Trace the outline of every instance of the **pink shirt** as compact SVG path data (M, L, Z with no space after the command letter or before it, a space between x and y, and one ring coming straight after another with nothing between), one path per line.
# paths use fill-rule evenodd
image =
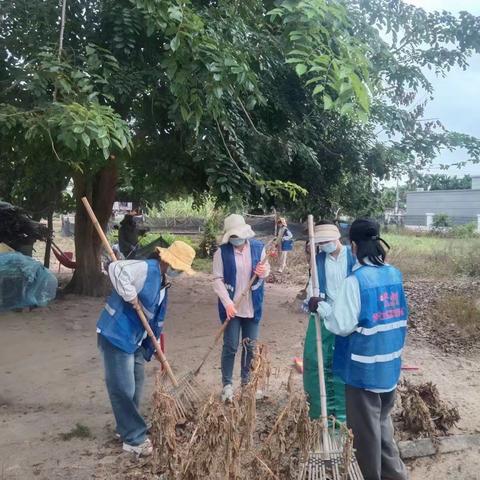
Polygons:
M253 273L252 269L251 250L248 240L242 251L234 247L236 271L236 287L233 302L230 298L224 282L223 273L223 264L220 247L215 253L213 260L213 274L214 278L213 287L220 300L225 307L230 304L236 302L241 295L247 288ZM238 317L249 318L253 318L254 314L253 304L251 294L251 290L239 306L237 313ZM265 262L266 270L264 277L268 276L270 271L269 261ZM266 254L265 249L262 252L261 261L265 258Z

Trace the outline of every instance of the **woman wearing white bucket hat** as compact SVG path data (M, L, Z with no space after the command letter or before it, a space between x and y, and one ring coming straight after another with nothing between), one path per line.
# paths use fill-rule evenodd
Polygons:
M350 246L345 246L340 242L341 234L336 225L329 221L325 220L316 225L314 229L315 243L317 247L316 259L321 299L332 305L336 298L341 285L346 277L351 274L355 261ZM333 360L335 335L328 331L322 323L322 342L324 362L324 369L327 391L327 407L329 416L334 416L340 421L345 421L346 412L344 391L345 387L341 379L333 374ZM304 388L310 404L310 417L315 419L320 416L320 402L318 380L318 367L316 347L316 335L315 322L310 320L304 345ZM307 291L309 311L322 313L323 303L319 305L320 299L312 296L312 290L310 286L310 279Z
M222 401L231 401L233 397L232 379L235 357L239 345L240 333L242 337L242 343L246 348L242 349L241 374L242 385L248 382L250 366L253 357L255 343L258 337L259 325L262 315L264 288L264 279L268 276L270 269L268 261L262 262L266 257L264 245L261 241L253 239L254 232L241 215L233 214L224 219L224 232L220 248L216 252L213 259L214 291L219 296L218 308L221 322L230 321L224 333L224 340L221 359L222 381L223 386ZM253 275L257 275L259 279L253 285L249 293L236 308L235 304L246 290Z

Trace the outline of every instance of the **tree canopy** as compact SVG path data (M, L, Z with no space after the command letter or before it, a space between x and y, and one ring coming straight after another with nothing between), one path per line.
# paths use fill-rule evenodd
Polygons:
M154 202L178 194L211 192L223 203L240 203L252 209L275 207L327 215L340 208L351 214L367 213L376 207L380 181L423 167L443 149L465 148L471 161L479 161L479 140L460 133L447 131L438 120L424 119L425 101L418 100L425 92L429 100L435 94L425 71L445 76L453 66L467 67L469 57L480 49L480 19L463 11L458 17L444 12L429 13L398 0L275 0L101 0L49 2L24 0L6 3L2 11L3 28L0 37L0 196L35 211L42 197L40 216L58 207L62 189L73 178L77 200L84 194L90 199L102 225L107 222L117 188L131 199ZM91 294L89 272L98 270L100 245L79 204L76 249L79 265L74 278L74 290ZM66 21L63 36L59 22L64 4Z

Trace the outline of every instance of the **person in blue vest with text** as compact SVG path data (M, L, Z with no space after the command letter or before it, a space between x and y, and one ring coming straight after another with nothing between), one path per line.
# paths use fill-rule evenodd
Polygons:
M144 380L144 361L150 361L154 353L154 348L137 314L136 309L142 308L156 337L159 338L163 327L167 305L168 278L174 278L183 272L193 274L191 266L195 256L194 249L182 241L176 241L168 248L157 248L151 258L145 261L135 260L116 261L111 263L107 269L114 289L107 302L97 323L98 342L103 358L106 385L116 423L116 431L123 443L123 450L145 456L152 454L152 444L147 435L147 425L140 412L140 403Z
M391 414L394 405L396 389L401 374L401 358L406 338L408 310L400 271L386 263L386 251L389 247L380 237L379 223L369 219L358 219L351 226L349 236L357 262L352 273L343 283L332 308L325 302L321 303L325 324L328 330L337 335L334 354L334 372L346 383L347 426L352 429L357 458L365 480L408 480L408 475L394 440L394 432Z
M222 395L222 402L233 401L233 384L232 380L235 358L241 335L242 341L241 374L241 385L248 383L250 367L253 358L255 345L259 331L259 323L262 317L262 312L264 293L264 279L268 276L270 269L266 256L264 244L260 241L254 239L254 232L241 215L233 214L224 219L224 233L220 248L215 252L213 260L214 290L218 297L219 316L222 323L228 321L228 325L224 333L224 340L221 359L222 382L223 386ZM258 279L253 285L241 302L239 300L247 289L253 275L257 275Z
M350 246L345 246L340 242L341 235L337 227L333 222L326 220L316 225L314 230L317 249L316 259L321 300L326 301L331 307L336 299L341 285L347 276L351 274L355 259ZM322 343L324 363L324 370L327 394L327 408L329 416L334 416L337 420L345 422L346 418L345 395L345 386L341 378L333 374L333 364L335 335L328 331L322 323ZM320 418L320 401L315 323L313 318L309 321L304 347L304 387L309 404L309 410L310 418L315 419ZM318 297L312 297L311 283L307 289L308 308L310 312L316 312L323 307Z
M287 222L284 217L280 217L277 223L278 231L276 239L276 243L277 249L279 253L279 267L278 272L282 273L286 267L287 261L288 252L292 251L294 242L292 233L288 228Z

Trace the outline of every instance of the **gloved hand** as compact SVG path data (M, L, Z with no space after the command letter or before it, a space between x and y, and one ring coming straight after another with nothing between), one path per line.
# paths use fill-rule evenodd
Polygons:
M139 297L135 297L134 299L130 301L130 302L135 310L141 309L140 308L140 304L138 298Z
M254 271L255 274L260 278L264 278L267 268L265 264L259 263L258 263Z
M320 300L320 298L318 297L312 297L309 299L308 306L309 312L314 313L318 312L317 311Z
M237 311L234 304L232 303L228 305L227 304L226 309L227 319L230 320L236 316L237 312Z
M318 305L317 313L318 313L321 319L324 319L328 317L332 312L332 308L330 304L325 301L321 301Z

